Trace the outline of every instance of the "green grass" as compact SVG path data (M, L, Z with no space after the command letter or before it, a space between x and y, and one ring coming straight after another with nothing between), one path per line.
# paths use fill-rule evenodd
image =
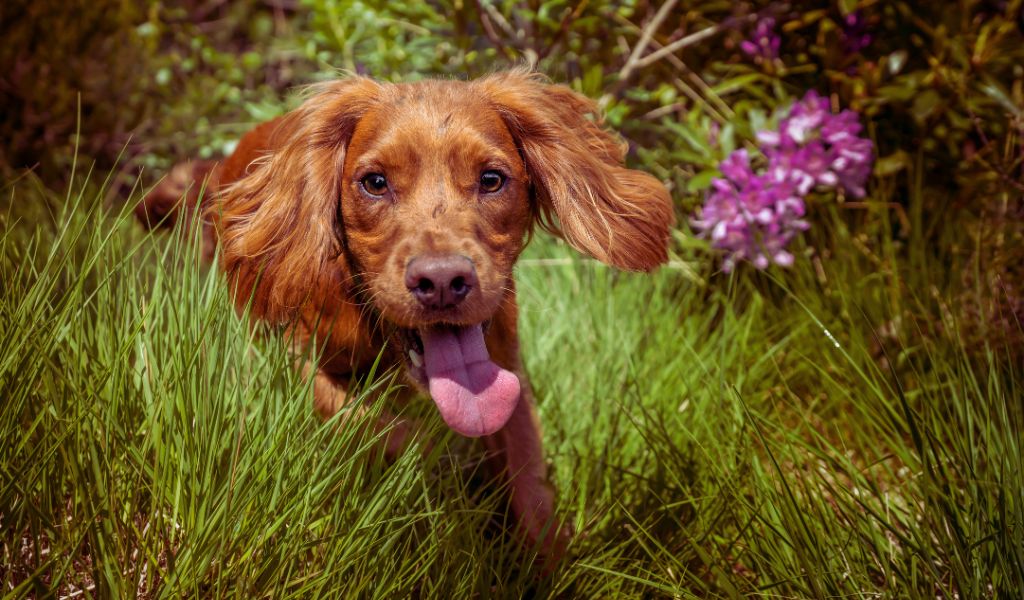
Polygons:
M101 209L103 192L93 179L59 198L27 178L4 187L0 308L0 581L10 597L180 597L518 597L523 595L581 597L1015 597L1024 587L1024 424L1020 365L1006 360L1003 347L968 353L959 341L956 310L945 310L939 335L924 334L903 314L942 306L951 289L932 294L924 271L887 272L854 251L764 276L707 279L708 269L680 261L649 276L616 272L576 255L554 240L537 238L518 268L524 357L539 403L552 475L564 511L579 533L568 558L547 576L500 529L499 497L477 472L473 446L447 432L429 409L425 434L440 442L430 453L418 446L390 465L381 459L368 432L322 424L311 411L310 386L293 368L280 335L257 336L233 310L221 278L168 236L145 236L124 210ZM364 385L384 402L399 380L384 372Z

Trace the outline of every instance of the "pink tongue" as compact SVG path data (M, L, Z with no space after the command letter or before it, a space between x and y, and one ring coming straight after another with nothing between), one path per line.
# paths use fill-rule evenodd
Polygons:
M504 426L518 403L521 385L515 374L499 367L489 359L481 325L466 327L435 327L419 330L424 346L425 371L429 381L429 391L446 423L456 432L469 437L477 437L494 433Z

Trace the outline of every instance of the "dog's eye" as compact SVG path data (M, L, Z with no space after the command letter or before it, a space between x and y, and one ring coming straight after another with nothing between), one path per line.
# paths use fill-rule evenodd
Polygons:
M360 180L360 183L364 190L371 195L376 196L383 196L388 190L387 180L384 175L377 173L369 173Z
M495 170L487 170L482 173L480 179L480 188L483 193L493 193L499 191L503 186L505 182L505 178L503 174Z

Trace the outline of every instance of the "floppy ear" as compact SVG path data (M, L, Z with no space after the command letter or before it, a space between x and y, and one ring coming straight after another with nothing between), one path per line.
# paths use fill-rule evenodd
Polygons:
M500 113L516 142L526 164L535 196L537 215L542 227L561 236L574 247L606 263L622 269L647 271L666 261L669 231L674 222L674 210L667 189L654 176L622 166L626 145L602 128L595 102L562 86L545 83L539 75L521 69L491 76L479 81L485 96Z
M359 119L379 96L380 85L366 78L352 78L322 86L296 110L249 133L255 141L243 139L234 155L225 163L225 170L250 171L221 192L219 203L212 208L222 244L222 264L239 308L250 304L253 315L272 321L289 320L319 289L341 294L350 281L342 250L339 195L345 148ZM265 153L258 157L259 145Z

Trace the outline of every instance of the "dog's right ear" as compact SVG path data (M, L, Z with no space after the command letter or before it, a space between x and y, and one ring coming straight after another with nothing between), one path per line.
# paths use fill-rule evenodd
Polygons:
M549 84L537 74L522 70L515 70L486 77L475 84L483 95L501 115L518 146L531 180L538 220L542 227L560 235L575 248L620 269L648 271L667 261L669 237L674 220L673 206L667 188L652 175L624 167L625 144L603 127L594 102L564 86Z
M276 323L293 318L317 289L332 288L338 293L349 283L349 271L341 249L340 182L346 147L358 121L379 97L383 86L367 78L353 77L322 86L296 110L249 133L224 166L229 170L233 165L249 172L221 192L219 201L212 209L222 246L221 262L239 308L250 307L253 315Z

